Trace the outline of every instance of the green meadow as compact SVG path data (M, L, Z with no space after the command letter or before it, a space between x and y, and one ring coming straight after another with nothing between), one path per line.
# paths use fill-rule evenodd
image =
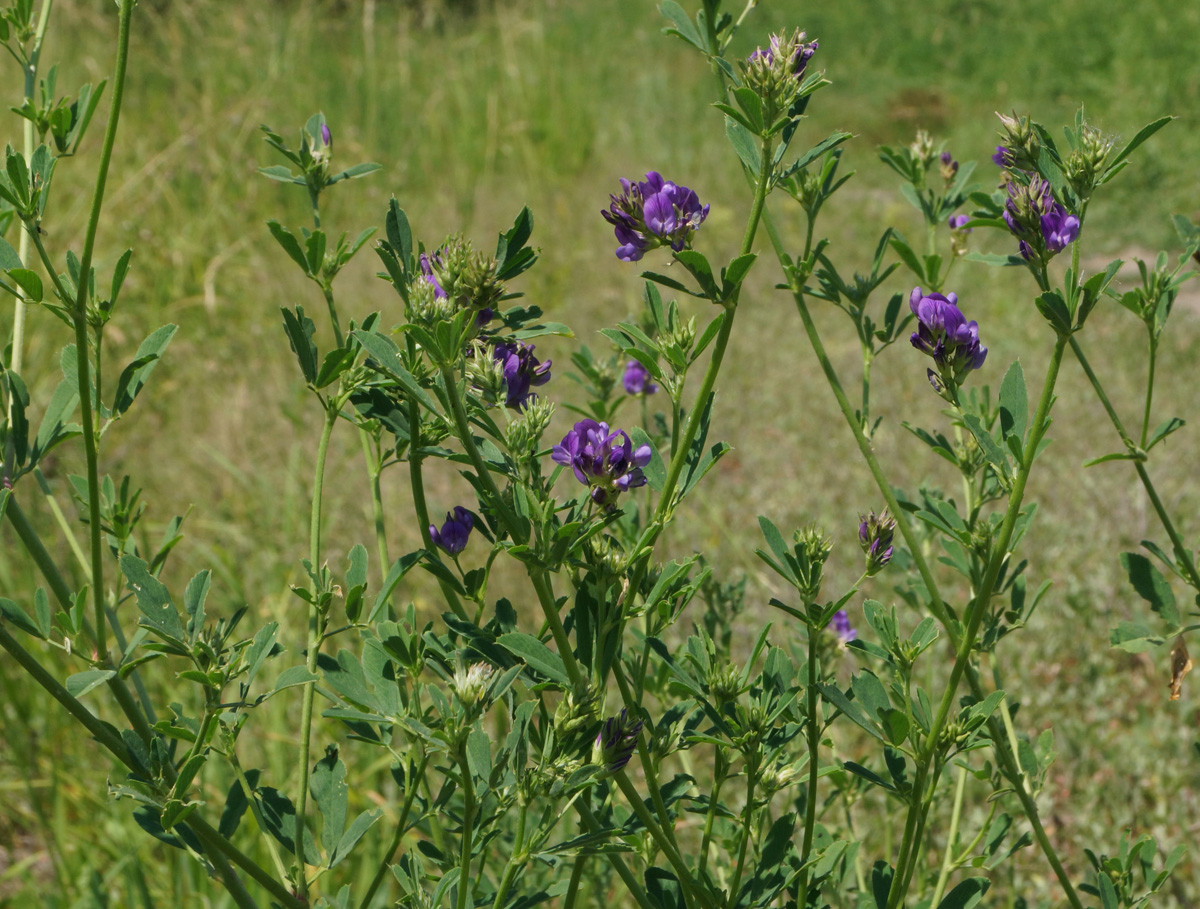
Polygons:
M323 110L333 131L335 167L376 160L382 171L335 187L323 201L322 226L334 233L379 226L394 195L429 248L460 231L486 249L527 203L541 260L514 288L576 335L538 341L538 352L555 360L550 398L572 400L570 353L583 343L605 358L611 349L597 330L640 312L640 268L617 261L611 227L598 216L620 179L658 170L712 204L695 244L717 260L735 251L751 198L713 102L715 78L679 40L661 35L664 21L650 0L247 0L144 0L135 15L129 80L95 266L104 275L127 247L134 261L105 350L112 363L130 359L144 335L168 321L181 327L143 399L105 438L100 470L143 488L145 538L155 542L173 515L188 515L164 577L175 590L203 566L215 571L209 613L240 607L281 620L285 645L299 647L306 619L288 585L300 582L307 545L311 464L321 416L302 386L278 311L302 303L319 323L324 301L267 233L268 218L297 229L310 222L304 192L257 176L256 168L277 163L258 126L267 124L292 142L310 114ZM1082 249L1086 269L1176 248L1172 214L1200 221L1200 5L1161 0L1115 5L1103 0L929 0L851 0L822 4L762 0L738 38L743 57L771 31L799 26L821 42L813 62L834 84L812 98L805 145L841 128L852 133L841 166L856 173L818 225L837 261L865 271L887 225L918 241L923 227L875 149L909 143L925 128L961 161L976 160L980 189L995 188L996 111L1029 114L1057 135L1082 104L1089 122L1126 139L1155 117L1177 114L1091 207ZM1067 359L1050 435L1053 451L1034 474L1027 499L1040 505L1027 550L1032 582L1055 581L1030 626L1006 652L1002 683L1020 705L1016 725L1030 738L1053 726L1059 758L1039 802L1051 835L1077 879L1087 867L1083 849L1114 853L1123 829L1154 835L1163 849L1200 840L1200 674L1185 681L1181 700L1167 701L1168 654L1111 650L1109 628L1149 612L1127 581L1117 556L1163 534L1128 463L1082 464L1122 447L1076 363ZM882 507L767 254L752 273L718 392L712 435L734 445L668 537L668 551L703 551L722 580L748 577L747 638L771 620L786 635L786 617L767 606L776 584L755 556L760 511L786 531L816 520L834 537L831 584L849 584L858 573L857 514ZM106 769L85 737L5 660L0 660L0 907L231 906L188 857L147 837L106 791ZM1155 423L1177 415L1189 424L1154 452L1148 467L1188 542L1200 535L1195 376L1200 357L1200 280L1184 287L1160 351ZM991 352L978 382L998 386L1003 365L1021 357L1033 388L1054 338L1033 306L1028 275L960 261L948 283ZM900 425L936 423L941 404L903 341L874 364L872 398L879 453L905 491L952 475ZM44 59L59 62L60 90L107 77L117 23L112 0L58 0ZM1121 412L1134 420L1145 369L1145 334L1132 314L1105 300L1080 336ZM343 429L335 433L326 489L327 554L372 541L373 524L358 438ZM79 158L60 163L47 231L55 249L81 245L107 95ZM31 312L25 374L34 401L50 394L70 331L47 311ZM336 283L340 309L353 318L401 307L365 249ZM998 880L986 906L1054 905L1054 883L1032 847L1015 860L1022 892ZM392 556L419 547L404 476L383 475ZM7 523L0 528L0 592L27 600L38 583ZM815 313L843 380L855 374L860 350L849 323L830 306ZM55 498L81 541L87 535L66 478L82 471L82 455L66 445L48 473ZM1159 906L1200 906L1200 854L1192 850ZM293 718L275 711L261 758L287 779ZM471 487L447 470L430 478L430 511L439 515L467 499ZM769 205L786 242L803 244L801 210L780 193ZM22 503L48 538L63 540L49 504L30 487ZM432 619L440 613L435 584L416 577L403 595ZM1010 253L1008 238L976 230L971 248ZM52 554L81 586L84 572L65 540ZM20 74L8 63L5 104L20 104ZM548 439L559 439L572 420L561 404ZM912 290L898 271L880 296ZM869 595L891 603L885 574ZM8 142L19 145L19 120L9 117Z

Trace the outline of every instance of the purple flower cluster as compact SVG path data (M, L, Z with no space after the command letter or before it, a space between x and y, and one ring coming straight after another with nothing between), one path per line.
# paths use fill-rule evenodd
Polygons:
M1008 168L1012 166L1014 162L1014 156L1012 150L1002 145L996 147L991 159L994 163L1001 167Z
M455 506L453 513L447 513L446 520L440 530L434 524L429 526L430 536L434 544L438 546L451 556L456 556L464 550L474 523L474 515L462 506Z
M678 252L689 246L692 235L709 213L709 205L701 205L695 191L665 180L658 172L646 173L646 181L637 183L622 178L623 196L612 195L610 208L600 213L613 226L615 235L620 244L615 255L624 261L638 261L648 251L665 245Z
M635 748L643 726L642 720L632 721L624 707L619 715L606 719L595 740L593 751L593 761L603 767L606 775L610 775L624 768L629 761Z
M836 612L827 627L833 632L842 646L846 645L857 638L857 630L852 626L847 612L844 608Z
M781 34L771 34L768 48L758 47L747 59L747 64L760 61L771 67L786 44L791 44L791 74L797 80L802 79L807 63L819 48L819 42L815 39L811 42L805 43L806 32L800 31L790 38Z
M552 458L554 462L572 469L578 481L590 488L590 497L595 504L609 510L614 509L616 500L620 493L645 485L647 481L641 469L649 463L652 457L652 450L648 444L634 450L629 436L622 430L610 431L608 424L585 418L576 423L574 427L552 451Z
M435 298L439 299L443 299L447 298L447 294L440 283L434 269L434 264L440 264L440 254L435 252L432 256L426 253L421 253L419 260L419 265L422 275L427 282L433 286Z
M861 515L858 535L861 548L866 556L866 572L868 576L873 576L889 563L894 552L893 540L896 521L885 508L878 516L873 511L866 515Z
M659 386L651 380L651 375L644 365L636 360L630 360L626 366L623 377L623 385L627 394L635 396L654 394L659 390Z
M1035 176L1028 185L1022 186L1013 181L1008 185L1008 198L1003 215L1005 221L1012 233L1019 238L1019 251L1024 259L1053 256L1077 239L1080 227L1079 217L1069 214L1063 205L1054 200L1050 183Z
M911 335L911 342L914 347L934 360L938 374L944 382L958 382L963 375L982 366L988 350L979 343L977 322L968 322L957 305L957 295L952 293L947 296L933 292L926 294L917 286L910 295L910 307L918 320L918 330ZM931 369L930 376L932 382L934 377Z
M970 216L963 214L958 214L949 216L948 224L951 230L955 230L956 231L964 229L966 225L970 220Z
M551 378L550 371L552 360L540 361L533 355L534 345L516 341L496 341L492 351L494 360L502 365L505 384L507 406L518 411L522 410L538 396L530 388L546 384Z

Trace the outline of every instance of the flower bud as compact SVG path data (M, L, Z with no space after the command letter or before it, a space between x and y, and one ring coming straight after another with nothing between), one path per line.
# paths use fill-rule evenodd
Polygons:
M493 667L483 662L476 662L468 666L460 663L455 671L452 684L456 695L464 707L470 712L483 701L489 687L491 678L494 672Z
M860 544L866 556L866 575L872 576L878 573L891 560L893 553L893 538L896 525L895 519L885 509L877 516L873 511L867 515L861 515L858 535Z
M594 742L592 757L592 762L602 766L606 775L611 775L619 771L629 762L643 727L643 720L633 720L629 715L627 709L623 708L618 716L606 719Z

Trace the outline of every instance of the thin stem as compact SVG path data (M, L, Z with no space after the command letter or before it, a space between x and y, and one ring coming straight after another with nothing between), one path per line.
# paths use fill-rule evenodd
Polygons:
M471 771L466 758L465 749L461 748L458 760L462 781L464 801L460 863L457 898L457 909L466 909L468 892L471 890L470 869L476 805Z
M709 804L706 814L699 857L698 874L702 881L706 871L716 813L716 808L721 788L725 779L723 759L719 755L714 759L719 762L713 778L713 783L709 796Z
M24 101L32 101L36 88L38 66L53 0L45 0L40 9L33 43L27 64L23 65L24 79ZM25 340L26 304L19 296L15 302L12 348L10 364L12 371L20 374L23 368L23 351ZM26 118L23 122L23 142L25 161L31 161L35 149L34 123ZM19 238L18 255L23 265L28 265L29 247L28 232L22 231Z
M497 890L492 909L502 909L518 872L527 859L524 841L527 819L528 806L521 796L518 808L518 822L513 849ZM572 870L571 887L569 887L564 909L569 909L574 904L572 895L578 888L578 870L582 870L582 856L579 856Z
M374 527L378 554L380 562L380 572L381 584L386 579L390 566L387 541L385 519L382 500L381 481L382 468L378 446L373 446L374 438L365 428L359 427L359 434L367 467L371 491Z
M1184 543L1160 498L1143 462L1135 459L1133 463L1149 499L1170 540L1180 568L1187 574L1189 582L1195 589L1200 590L1200 574L1190 551ZM1121 438L1129 446L1133 445L1121 421L1079 344L1072 338L1070 343L1072 350Z
M420 787L414 782L414 778L423 775L427 757L422 755L419 767L409 766L409 771L406 777L407 792L393 837L367 890L359 904L359 909L368 909L375 895L386 876L391 858L400 846L407 826L407 819Z
M805 822L800 860L802 867L798 891L802 899L806 899L808 887L808 863L811 852L816 822L818 783L818 753L820 737L820 727L817 714L819 706L817 676L819 630L810 625L808 629L809 644L808 651L807 710L807 741L809 756L808 785Z
M323 292L336 341L338 347L341 348L345 346L345 338L340 327L339 319L332 289L327 281L319 282Z
M58 503L40 467L34 467L34 475L43 494L44 499L86 578L90 583L90 568L88 557L82 548L72 527Z
M751 764L748 760L747 765L747 792L745 805L743 811L741 840L735 873L729 890L728 905L730 909L738 904L740 885L744 870L750 836L750 830L754 797L754 792L757 780L757 762Z
M307 899L308 882L305 864L304 843L310 762L310 754L315 682L311 681L303 684L300 725L301 739L298 756L299 785L296 802L296 828L294 842L297 865L298 893L301 898ZM310 566L315 577L321 577L320 556L321 521L324 474L328 447L339 409L331 402L325 402L325 419L317 450L310 524ZM324 630L324 614L316 604L320 593L318 582L313 583L313 603L309 606L308 640L306 666L309 674L315 674Z
M413 504L423 545L427 552L435 555L436 551L429 529L430 522L424 487L422 465L424 457L420 453L420 403L414 398L409 401L409 426L410 438L408 454L409 473ZM453 588L442 578L438 576L438 583L448 604L457 617L465 621L469 621L467 614Z
M214 849L209 856L217 870L217 875L220 879L222 884L229 893L235 904L243 909L258 909L258 905L250 895L227 857Z
M1156 367L1157 341L1153 333L1153 329L1149 328L1150 337L1149 342L1149 357L1148 372L1143 417L1140 440L1140 446L1143 450L1148 446L1149 428Z
M287 909L307 909L309 902L292 894L290 890L262 869L257 863L242 852L226 838L222 836L195 812L188 816L185 823L205 845L211 847L226 856L235 865L245 871L247 875L262 886Z
M641 884L631 871L620 855L615 853L606 853L606 857L613 868L626 886L627 890L641 909L654 909ZM587 804L581 799L575 802L575 807L581 818L591 833L599 833L604 829Z
M689 905L695 905L697 901L705 907L712 907L713 903L705 890L695 884L691 874L678 851L653 818L624 770L617 771L613 778L629 803L635 814L649 833L674 869Z
M647 786L664 832L670 838L673 848L679 849L673 823L661 794L656 771L642 734L638 735L636 746ZM633 714L638 713L640 705L634 698L623 670L619 665L613 674L616 680L626 708Z
M941 868L930 905L937 907L940 903L950 876L955 867L954 848L960 820L967 775L967 769L965 765L960 765L953 805L949 830Z

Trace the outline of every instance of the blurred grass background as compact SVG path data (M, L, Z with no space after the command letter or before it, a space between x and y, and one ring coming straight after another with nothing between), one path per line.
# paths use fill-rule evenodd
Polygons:
M379 225L394 194L428 246L459 229L488 248L524 203L532 206L541 261L517 288L577 336L538 343L556 361L551 396L571 396L567 356L578 342L607 353L597 329L639 311L639 271L616 261L611 230L597 215L618 181L654 169L697 190L713 211L696 242L714 261L735 251L748 206L747 192L711 102L715 84L699 58L659 32L664 22L648 0L443 2L144 0L135 16L132 64L96 264L104 276L125 247L135 248L134 267L107 338L108 363L129 359L143 335L169 320L182 329L131 416L107 435L102 470L144 486L151 532L194 505L167 573L173 588L204 566L216 572L209 612L250 604L255 615L281 617L297 642L304 622L288 589L307 550L308 493L318 414L301 386L277 310L301 302L321 326L319 294L270 239L263 222L274 217L296 230L309 219L303 192L255 176L255 168L274 163L257 127L265 122L291 140L310 113L323 109L334 132L335 165L377 160L385 170L329 192L322 217L329 232ZM918 237L921 227L874 150L928 130L990 185L997 110L1029 113L1056 132L1082 103L1091 122L1125 138L1160 114L1180 115L1092 205L1083 256L1089 267L1174 246L1170 214L1200 218L1200 69L1194 61L1200 6L1157 0L1115 6L1100 0L931 0L843 0L839 4L761 3L736 47L743 56L771 30L800 26L822 42L817 64L835 84L815 97L803 136L814 143L834 129L853 131L842 165L858 172L819 225L843 274L866 268L885 225ZM1042 507L1027 547L1033 581L1056 580L1031 627L1005 651L1004 685L1022 705L1018 726L1031 735L1053 725L1060 757L1042 800L1051 831L1077 878L1084 873L1083 846L1113 853L1123 827L1192 845L1200 832L1195 684L1167 703L1165 653L1133 656L1108 649L1108 627L1145 611L1122 577L1116 554L1161 534L1128 465L1079 466L1119 444L1077 367L1067 361L1047 456L1028 492ZM713 434L735 446L670 535L673 551L705 550L720 576L751 575L747 629L768 621L771 584L754 559L759 510L786 530L816 519L835 537L830 591L857 575L856 514L880 504L818 371L768 255L753 274L719 391ZM105 800L103 767L79 776L93 749L5 663L0 663L0 906L224 905L190 862L136 831L125 806ZM1033 308L1028 276L960 263L950 283L990 349L985 377L994 384L1017 357L1037 388L1052 339ZM876 443L898 486L953 479L898 424L939 425L938 401L902 344L875 364L872 409L884 417ZM59 88L109 76L116 13L110 0L58 0L43 60L60 63ZM1081 338L1127 421L1138 412L1145 359L1142 331L1126 311L1106 303ZM330 457L326 553L370 541L370 512L357 438L339 431ZM1200 295L1184 293L1162 347L1155 423L1174 414L1194 420ZM79 248L101 129L99 117L80 159L60 165L46 229L51 250ZM1188 541L1198 533L1194 430L1189 426L1156 452L1151 471ZM50 393L68 331L47 313L32 313L26 376L35 400ZM337 283L343 319L399 308L366 250ZM384 476L393 557L415 544L402 476ZM845 382L853 381L858 345L839 314L818 309L819 323ZM0 579L4 594L26 602L35 584L6 525ZM263 753L286 776L289 717L273 714ZM468 488L448 471L431 479L431 512L464 500ZM1200 872L1194 855L1177 871L1173 905L1200 903ZM1020 857L1030 907L1054 893L1035 854ZM801 243L799 209L773 199L772 212L794 247ZM49 516L29 491L24 506L53 534ZM81 470L65 453L54 481ZM19 103L19 74L9 67L10 103ZM880 297L911 288L898 273ZM432 609L431 590L409 592ZM992 252L1004 242L975 237ZM883 583L867 593L888 601Z

